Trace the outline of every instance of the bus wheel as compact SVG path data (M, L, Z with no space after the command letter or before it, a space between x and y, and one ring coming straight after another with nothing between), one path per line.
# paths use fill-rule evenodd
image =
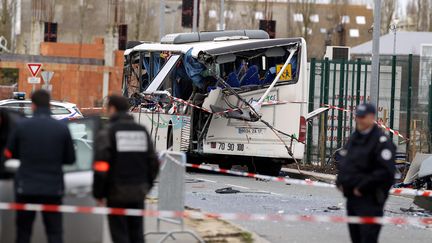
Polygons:
M231 170L233 165L231 163L227 162L220 162L219 164L219 168L222 169Z
M281 172L282 164L280 163L278 163L271 160L261 160L255 162L256 168L257 173L259 174L271 176L279 176L280 170Z

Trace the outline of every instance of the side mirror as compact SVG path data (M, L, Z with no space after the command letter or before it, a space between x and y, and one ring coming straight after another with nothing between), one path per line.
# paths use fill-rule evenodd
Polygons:
M20 165L20 160L16 159L10 159L6 161L5 161L4 165L5 167L5 171L11 173L16 173Z

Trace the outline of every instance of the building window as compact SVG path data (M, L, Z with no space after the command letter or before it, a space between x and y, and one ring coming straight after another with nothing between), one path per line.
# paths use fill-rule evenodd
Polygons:
M311 28L307 28L303 27L302 30L303 33L305 33L306 31L307 35L312 35L312 29Z
M310 21L314 23L318 23L319 21L319 15L318 14L314 14L310 16Z
M264 19L264 17L263 12L258 11L256 12L255 13L255 18L256 20L260 20Z
M299 13L297 13L293 15L294 21L297 22L302 22L304 21L303 16L303 14Z
M230 19L232 19L234 15L232 11L230 10L226 11L224 11L224 17Z
M346 15L344 15L343 17L342 15L341 23L344 24L349 24L350 22L350 17Z
M366 21L365 16L356 16L356 23L360 25L365 25L366 23Z
M350 37L354 38L358 38L360 36L359 31L358 29L350 29L349 32Z
M217 11L215 10L209 10L209 14L208 12L209 16L209 18L217 18Z

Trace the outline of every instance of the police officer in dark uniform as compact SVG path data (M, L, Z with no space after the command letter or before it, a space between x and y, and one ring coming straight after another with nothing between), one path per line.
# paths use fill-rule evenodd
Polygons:
M344 148L339 151L340 161L338 164L338 174L336 183L339 188L347 199L347 212L349 216L371 216L382 217L384 205L391 187L394 181L395 169L395 152L396 148L391 139L375 124L376 108L371 104L360 104L356 110L356 130L351 136ZM375 224L349 224L349 232L353 243L371 243L378 242L381 225Z
M39 90L34 92L31 99L34 116L29 119L24 119L18 122L8 140L4 153L6 159L14 158L20 160L21 164L15 176L15 199L17 203L28 203L61 205L64 192L64 184L62 167L66 164L72 164L75 160L75 152L70 132L66 124L51 117L50 104L50 94L44 90ZM48 243L63 243L62 215L60 213L52 212L43 212L42 214ZM16 218L16 243L30 243L33 223L37 212L31 211L18 211Z
M94 176L93 193L100 206L104 205L115 208L125 208L144 209L144 201L146 195L153 185L153 182L157 175L159 163L150 137L145 128L134 121L132 116L127 114L129 106L127 98L121 96L113 95L108 97L107 110L110 117L108 126L99 132L95 140L94 149ZM130 216L108 215L108 221L112 239L114 243L144 243L144 234L143 217Z

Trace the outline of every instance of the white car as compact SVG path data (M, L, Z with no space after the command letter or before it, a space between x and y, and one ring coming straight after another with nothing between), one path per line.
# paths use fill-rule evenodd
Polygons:
M82 118L83 116L79 109L77 108L76 104L65 102L51 101L51 109L53 118L59 120L65 120ZM33 114L31 107L31 100L17 99L9 99L5 100L0 100L0 108L5 108L21 112L27 117L31 117Z

